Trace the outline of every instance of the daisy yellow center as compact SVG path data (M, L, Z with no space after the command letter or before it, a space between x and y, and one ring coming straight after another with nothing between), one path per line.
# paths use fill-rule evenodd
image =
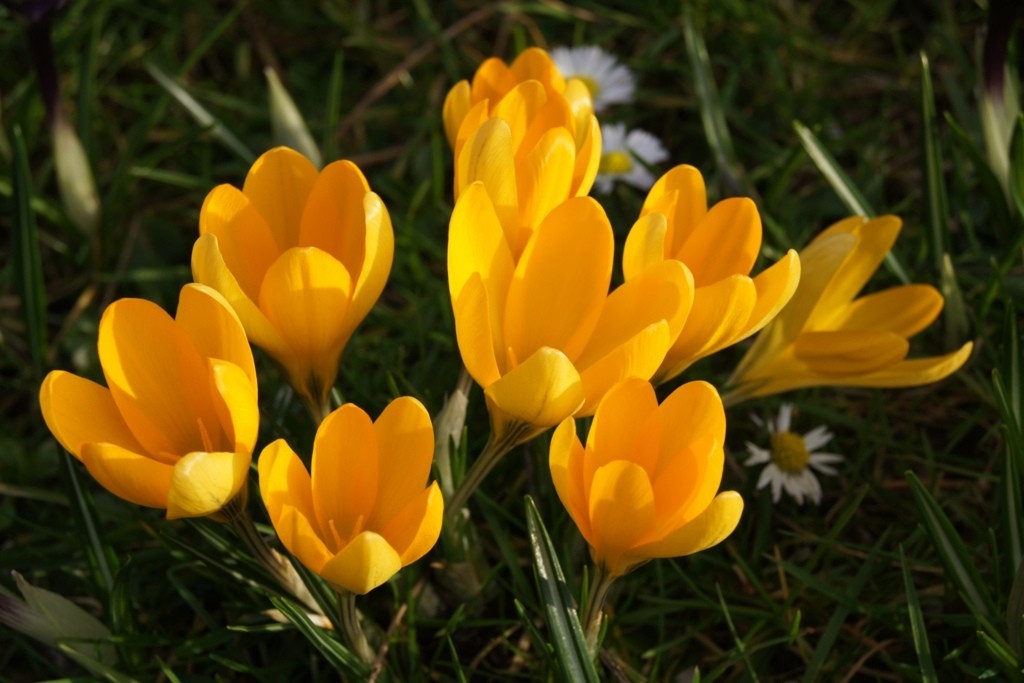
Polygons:
M597 81L588 76L580 75L574 76L583 83L587 88L592 98L596 97L599 93L601 89Z
M772 434L771 439L771 458L778 468L787 473L794 474L801 472L807 467L810 456L803 438L789 431Z
M607 174L622 174L630 171L633 167L633 161L626 152L616 150L603 155L601 158L599 166L599 172Z

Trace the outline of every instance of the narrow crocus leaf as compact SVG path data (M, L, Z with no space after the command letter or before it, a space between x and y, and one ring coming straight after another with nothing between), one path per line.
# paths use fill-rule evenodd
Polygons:
M930 244L932 256L937 269L941 269L943 254L948 250L949 214L947 195L942 173L942 152L936 132L936 110L928 57L922 51L920 57L922 69L921 76L921 92L922 126L928 221L930 228Z
M907 602L907 609L910 622L912 639L917 656L922 683L938 683L938 679L933 662L923 615L917 593L906 560L902 544L900 544L899 551Z
M948 254L942 254L940 276L940 289L945 303L943 308L945 339L945 348L950 349L958 347L964 338L968 335L969 325L964 299L952 260Z
M978 630L977 633L978 638L1000 666L1004 668L1005 672L1013 676L1012 680L1019 680L1021 665L1018 659L1005 643L995 639L982 630Z
M45 321L46 297L42 273L42 267L35 216L31 207L32 189L24 138L20 128L16 126L14 132L13 206L11 214L15 220L11 236L11 252L17 290L21 298L32 365L37 377L41 377L47 345Z
M986 632L995 639L1002 641L1002 636L998 634L994 626L997 622L995 608L987 589L971 558L971 554L949 520L936 501L913 472L908 470L905 474L922 517L922 522L938 553L948 574L972 613Z
M328 663L348 680L368 680L369 671L364 663L344 646L327 632L315 625L303 609L291 601L275 596L270 596L271 602L324 657Z
M83 487L79 479L77 464L70 454L65 453L65 467L73 493L73 515L79 530L79 536L96 579L96 583L111 591L114 585L114 577L119 568L116 553L100 539L96 514L89 491Z
M1024 652L1024 644L1021 640L1021 625L1024 618L1024 560L1018 566L1007 604L1006 616L1007 628L1007 638L1017 657L1020 658Z
M544 603L552 641L566 680L597 683L599 679L588 651L572 596L567 586L552 543L535 504L531 497L527 496L525 500L527 520L536 580Z
M276 71L270 66L263 71L268 84L270 117L276 144L285 145L303 154L319 169L323 166L322 158L303 117L294 101L282 83Z
M975 172L993 215L990 221L994 228L1000 240L1004 245L1016 236L1011 229L1012 223L1010 211L1004 196L1002 187L993 170L989 167L985 155L968 133L952 118L951 114L947 112L945 117L954 139L967 155Z
M1024 114L1017 116L1010 148L1009 175L1009 190L1011 199L1020 219L1024 220Z

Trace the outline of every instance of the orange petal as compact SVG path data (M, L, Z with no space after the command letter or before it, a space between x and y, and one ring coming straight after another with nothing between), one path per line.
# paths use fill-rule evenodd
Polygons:
M648 213L636 221L626 238L622 260L622 267L625 280L629 281L637 277L646 269L668 258L665 251L665 242L668 226L665 216L660 213Z
M624 556L634 545L644 542L652 531L655 519L654 495L647 473L639 465L623 460L615 460L599 468L595 472L589 498L590 521L596 543L592 546L595 561L606 565L613 575L620 575L628 571L628 565L624 563Z
M617 383L628 378L650 379L660 365L671 345L671 335L668 325L664 320L659 320L638 331L630 338L611 349L604 357L581 370L580 375L586 397L585 405L577 412L578 417L592 414L603 396Z
M385 583L401 569L402 565L399 555L381 535L368 531L360 534L322 566L318 573L336 588L358 594L364 594Z
M496 354L500 352L504 358L500 328L495 327L492 321L496 315L493 309L495 305L490 300L480 275L474 273L466 283L457 299L453 303L457 341L462 358L467 370L480 386L486 388L499 379L501 375Z
M323 541L317 534L315 527L315 520L305 516L295 507L290 504L286 503L282 506L279 516L271 518L276 532L282 544L288 551L313 572L319 573L323 566L331 559L332 555Z
M81 460L84 444L92 442L104 442L113 444L132 452L141 453L145 450L138 442L120 414L108 388L65 371L50 371L41 385L39 398L43 416L47 426L64 448Z
M518 84L505 95L491 109L491 116L505 121L511 130L512 150L517 150L530 123L539 109L544 105L548 98L544 86L536 80L528 80Z
M693 554L717 545L731 534L737 525L743 510L743 500L739 494L733 491L727 491L719 494L700 516L667 535L663 539L634 548L633 552L637 557L652 558L677 557Z
M570 131L564 128L556 128L547 132L526 156L522 164L517 164L518 201L521 221L527 226L535 226L558 205L570 197L570 185L575 159L575 145Z
M678 165L660 177L649 192L641 211L641 217L653 212L661 212L665 214L668 222L668 228L665 241L666 257L675 256L707 213L707 198L705 184L700 171L690 165Z
M684 449L663 461L656 477L652 478L657 514L657 535L664 535L695 518L705 510L714 498L720 487L724 464L724 452L722 444L708 434L695 439Z
M434 434L430 417L423 405L413 397L398 397L388 405L373 424L373 429L378 448L379 491L374 506L372 515L367 523L369 528L382 528L401 510L422 493L429 477L434 451ZM390 535L384 534L401 555L405 546L396 543Z
M298 245L302 216L308 196L318 176L317 168L300 153L285 147L277 147L261 155L252 165L245 180L243 191L266 222L275 238L279 253Z
M350 274L358 273L353 282L352 299L342 327L342 338L346 344L355 329L375 305L386 284L393 263L394 243L393 228L389 213L379 197L371 192L363 196L363 213L365 217L365 228L362 232L365 238L362 252L364 256L358 271L354 271L346 267Z
M584 449L576 434L574 421L571 417L565 419L556 429L551 438L549 453L549 467L557 493L563 505L569 513L584 538L591 542L591 533L588 504L584 493L583 476Z
M318 428L313 448L312 467L312 498L320 528L326 536L333 525L339 537L333 547L328 539L328 545L336 550L366 527L372 513L379 487L388 484L379 478L380 456L372 422L367 414L355 404L348 403L328 415Z
M510 73L519 81L533 80L541 82L551 93L560 93L566 87L564 79L547 52L540 48L533 47L525 50L517 56L510 66Z
M800 282L789 303L781 310L776 319L778 344L782 345L787 344L811 324L811 318L830 282L856 247L858 239L854 235L840 232L818 237L800 252ZM827 317L839 309L825 311ZM753 353L753 348L747 355Z
M758 257L761 241L761 221L756 205L748 198L732 198L716 203L673 256L686 263L693 273L696 287L706 286L733 275L747 275Z
M573 195L580 197L588 195L592 187L599 169L602 152L602 137L599 122L592 113L589 117L589 130L582 133L577 132L577 140L582 139L584 143L578 145L575 167L572 184Z
M380 533L398 553L403 567L408 565L424 556L436 543L440 534L443 517L444 503L438 483L434 482L429 487L410 499L406 503L381 529Z
M484 61L478 68L474 75L472 82L472 89L474 100L489 99L496 102L516 85L516 79L509 69L505 62L497 58L492 57Z
M170 465L161 463L111 443L100 443L90 442L83 445L81 459L90 473L102 486L115 495L132 503L148 507L159 508L166 508L173 469Z
M942 295L931 285L912 284L888 289L858 298L842 310L840 314L831 323L830 327L839 330L871 330L888 331L904 337L910 337L925 329L937 316L943 307L944 301Z
M225 298L213 288L199 284L188 284L181 289L175 320L179 327L183 328L203 358L214 358L233 364L243 371L255 390L257 378L251 349L241 322Z
M170 482L170 488L166 498L167 518L172 520L181 518L206 516L217 512L247 485L251 452L234 453L220 452L193 452L184 456L175 464Z
M795 357L805 363L811 371L831 376L860 375L883 369L904 359L909 349L909 344L905 338L889 332L866 330L853 330L830 332L806 332L797 338L794 345Z
M783 310L796 291L801 277L801 262L796 252L790 249L778 262L763 271L753 279L757 294L756 303L745 328L736 341L744 339L761 329Z
M644 380L632 378L621 382L608 391L598 406L587 439L587 446L582 473L585 491L589 493L590 483L597 469L615 460L628 460L643 467L649 476L653 476L657 460L660 431L660 425L657 421L651 422L650 418L658 412L658 401L651 383Z
M352 161L342 160L329 164L319 173L311 187L301 215L300 230L296 246L309 246L318 248L330 254L345 266L350 273L357 273L361 270L364 258L366 218L363 209L363 201L370 188L360 169Z
M445 130L450 147L454 148L459 129L471 106L471 89L468 80L462 80L455 84L449 91L444 100L442 112Z
M507 242L513 246L519 243L519 224L512 130L507 122L497 118L491 118L484 122L468 139L456 158L456 186L461 193L474 182L482 182L491 200L497 215L506 233Z
M283 524L286 508L290 508L306 522L299 522L300 526L304 523L311 531L314 536L320 537L315 516L310 475L300 459L283 439L278 439L263 449L258 460L259 487L261 496L270 518L286 548L298 556L294 549L300 541L288 534L296 529L295 524ZM302 561L315 570L319 567ZM325 547L323 553L328 553Z
M207 196L201 209L199 223L200 235L210 234L216 236L219 249L225 263L240 287L250 299L256 300L264 274L279 254L280 250L273 234L263 217L246 195L233 186L225 184L213 189Z
M209 364L214 405L218 415L221 428L227 440L232 444L234 451L252 453L258 436L259 416L257 389L246 374L237 365L217 359L210 359ZM213 425L204 425L206 429L211 429Z
M713 438L719 444L725 443L726 417L722 402L716 389L709 383L702 381L693 381L682 385L675 390L660 404L659 411L663 427L660 451L660 462L665 463L688 446L706 436ZM661 464L658 471L665 465Z
M812 318L826 317L854 299L875 272L894 243L901 229L901 220L895 216L884 216L863 222L850 232L858 237L856 245L835 273L822 293L812 314Z
M576 412L584 402L584 395L579 375L572 363L561 351L547 347L542 347L511 371L489 386L485 387L485 395L495 426L494 431L499 431L498 427L508 421L532 425L542 429L550 428Z
M493 204L482 183L473 183L459 198L452 213L450 222L448 248L448 280L452 302L457 301L466 283L474 273L478 273L484 284L495 315L490 324L495 327L501 324L505 301L515 265L501 224L494 210Z
M831 378L823 383L850 386L889 388L909 387L932 383L941 380L959 369L970 357L973 346L972 342L968 342L956 351L940 356L903 360L884 369L870 374L843 377L834 382Z

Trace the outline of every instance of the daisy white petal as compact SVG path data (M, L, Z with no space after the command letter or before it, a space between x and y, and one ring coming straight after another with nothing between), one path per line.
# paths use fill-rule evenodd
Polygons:
M776 422L776 428L777 432L786 432L790 431L793 408L793 404L787 403L783 403L780 407Z
M635 80L630 70L618 61L616 57L596 46L581 46L573 48L559 47L553 49L550 54L553 61L565 79L577 78L584 82L590 91L593 100L595 111L599 112L614 104L632 102L635 90Z
M822 425L813 429L804 435L805 445L809 451L813 451L829 443L833 439L833 434L828 430L826 426Z

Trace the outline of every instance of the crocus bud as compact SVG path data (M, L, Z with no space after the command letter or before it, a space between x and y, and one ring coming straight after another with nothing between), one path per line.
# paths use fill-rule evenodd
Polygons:
M84 149L75 131L63 115L58 114L53 123L54 157L59 193L68 217L75 226L88 235L94 235L98 225L100 210L100 204L88 159Z
M268 67L263 71L268 83L270 116L274 139L277 144L292 148L304 155L318 168L322 167L323 161L318 148L301 113L280 80L273 68Z

